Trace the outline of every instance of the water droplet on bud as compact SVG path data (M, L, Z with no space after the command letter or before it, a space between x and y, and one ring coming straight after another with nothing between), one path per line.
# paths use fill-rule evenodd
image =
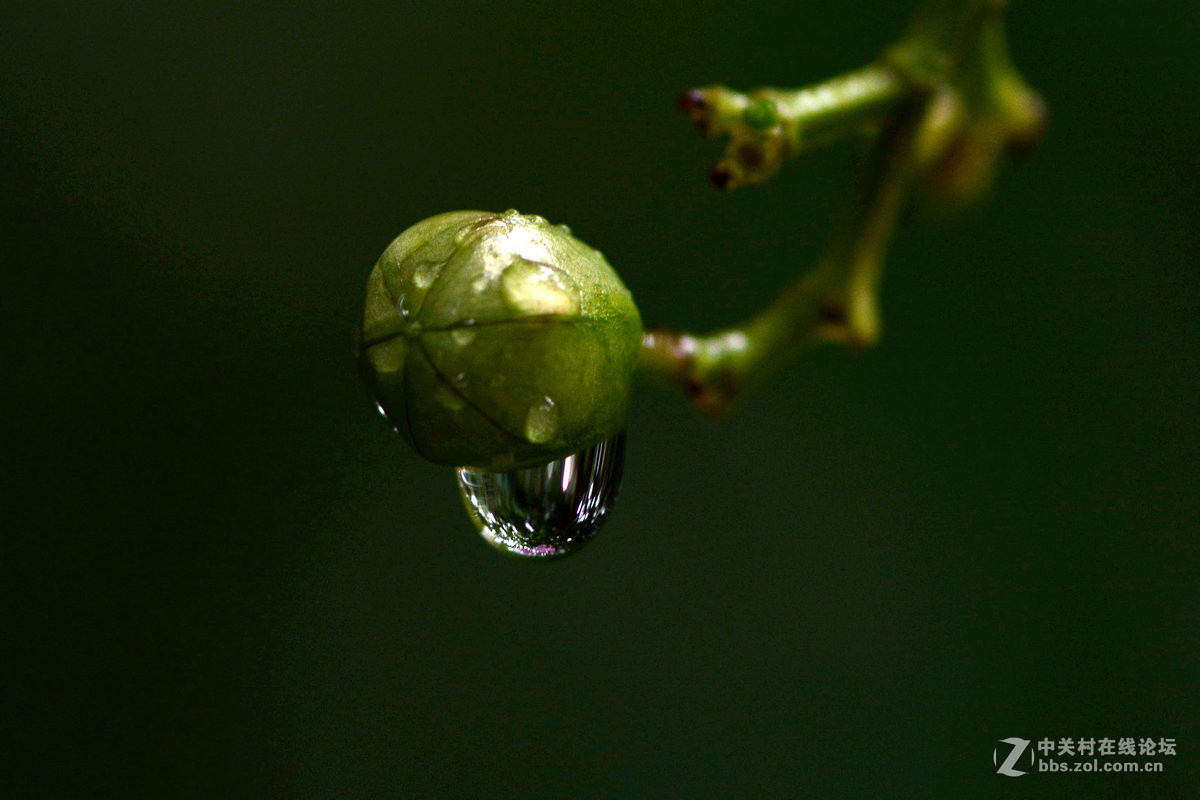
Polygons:
M535 444L542 444L550 441L558 430L558 410L553 400L549 397L544 397L543 401L532 406L527 413L524 432L527 440Z
M433 261L424 261L417 265L413 272L412 279L414 285L420 289L428 289L437 276L443 266L443 262Z
M460 490L466 507L484 539L498 549L517 556L539 559L557 558L571 554L587 543L601 527L613 505L623 469L625 436L621 434L575 454L541 466L506 472L487 472L464 467L457 471Z
M396 303L398 312L404 320L409 320L412 315L412 310L409 299L406 295L402 294L397 297Z
M500 279L501 294L507 306L520 314L572 316L580 312L580 289L569 276L550 265L518 258L515 262L506 268Z

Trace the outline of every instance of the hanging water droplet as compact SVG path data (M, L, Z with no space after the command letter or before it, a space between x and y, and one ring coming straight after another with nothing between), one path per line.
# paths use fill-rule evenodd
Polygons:
M620 434L577 453L541 466L506 472L486 472L470 468L460 468L457 472L460 491L469 513L484 539L498 549L518 556L543 559L558 558L577 551L600 529L613 505L623 469L625 435Z

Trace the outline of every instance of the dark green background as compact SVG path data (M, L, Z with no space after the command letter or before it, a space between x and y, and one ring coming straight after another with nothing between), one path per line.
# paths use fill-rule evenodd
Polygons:
M833 347L803 356L718 427L695 416L680 396L646 390L636 395L622 498L607 530L578 557L548 567L513 563L490 551L468 526L448 471L419 461L373 411L348 353L369 267L402 228L444 209L514 207L568 223L619 269L649 322L708 329L748 314L815 258L848 183L854 147L835 147L790 164L774 182L723 196L706 188L703 174L720 151L671 109L676 91L704 83L801 85L868 60L902 28L909 3L638 2L608 4L42 3L7 9L0 21L4 350L5 450L6 728L2 781L18 797L989 797L1200 797L1199 385L1197 7L1195 3L1016 3L1010 22L1016 60L1053 108L1049 137L1033 158L1004 171L989 205L945 225L909 219L893 248L884 289L885 339L860 356ZM1009 737L1175 737L1164 775L998 777L991 762L997 739Z

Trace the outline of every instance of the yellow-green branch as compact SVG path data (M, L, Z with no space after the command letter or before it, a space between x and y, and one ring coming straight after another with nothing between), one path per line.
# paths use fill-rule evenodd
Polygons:
M866 130L877 131L864 160L858 186L848 210L817 265L786 288L775 302L738 326L701 336L656 327L645 331L639 364L643 376L682 388L702 412L722 417L747 386L798 352L822 342L838 342L861 348L875 342L880 332L877 295L884 257L898 218L915 185L930 200L952 206L973 200L990 183L997 157L1005 148L1026 147L1040 135L1044 116L1040 99L1012 68L1003 33L1003 0L928 0L916 11L908 33L875 63L812 87L796 90L759 89L743 95L720 86L693 90L681 96L681 106L707 135L730 134L730 147L709 175L715 186L728 189L766 179L794 152Z

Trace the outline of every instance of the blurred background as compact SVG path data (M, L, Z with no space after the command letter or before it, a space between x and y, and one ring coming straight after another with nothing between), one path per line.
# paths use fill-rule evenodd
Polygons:
M373 410L348 351L368 272L382 249L406 226L445 209L514 207L568 224L619 269L648 322L706 330L747 316L814 260L849 187L856 147L839 145L790 163L772 183L721 195L704 183L722 145L701 140L672 104L691 85L802 85L868 61L903 29L910 3L669 3L305 3L42 3L6 8L0 28L0 156L6 433L4 553L9 744L0 758L13 797L1200 797L1200 528L1198 206L1197 4L1014 3L1009 27L1016 63L1051 106L1050 132L1037 154L1004 170L988 203L948 223L908 218L887 264L881 345L858 355L834 347L807 354L766 384L721 426L696 417L681 396L647 388L636 395L620 502L606 530L579 555L554 565L519 564L491 551L469 526L449 471L418 460ZM992 753L1006 738L1173 737L1179 746L1160 775L997 775Z

